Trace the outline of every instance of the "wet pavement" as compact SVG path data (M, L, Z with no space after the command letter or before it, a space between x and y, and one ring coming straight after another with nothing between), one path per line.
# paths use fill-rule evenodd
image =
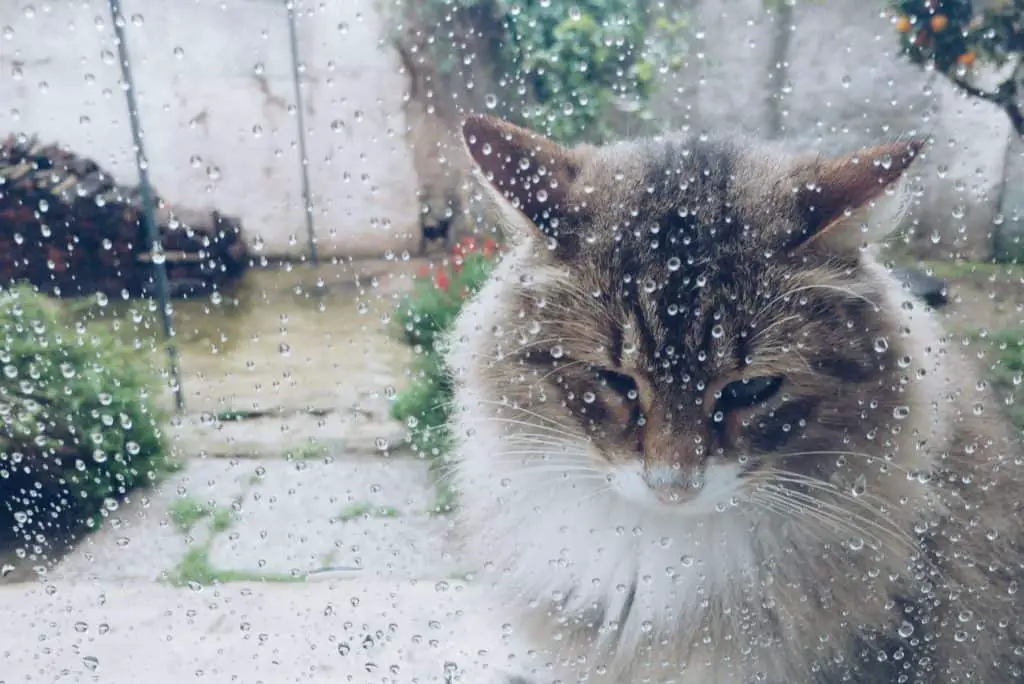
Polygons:
M7 557L18 567L0 580L0 599L11 618L0 623L0 684L17 681L178 682L486 682L482 676L460 679L452 673L477 661L493 659L494 629L505 621L487 609L487 590L459 581L468 569L460 565L450 517L435 512L435 486L426 464L405 448L405 428L388 417L388 396L404 385L411 351L391 338L390 314L420 264L409 262L283 268L250 273L238 291L174 304L187 411L167 426L182 469L154 488L131 493L96 531L53 566L38 558ZM141 302L75 304L90 318L104 322L161 366L166 362L153 309ZM963 311L959 295L950 310Z
M405 448L405 428L388 417L389 396L403 386L411 351L393 339L390 315L419 263L409 261L280 268L251 272L237 291L174 304L175 338L180 354L186 411L168 424L174 452L183 467L152 489L134 491L105 518L103 525L53 565L46 558L9 556L0 588L9 617L0 628L0 683L18 681L181 682L199 677L201 681L317 681L446 682L445 661L479 657L464 649L466 599L449 517L435 511L436 488L427 464ZM149 303L97 301L68 304L85 318L111 328L161 368L167 363L155 311Z

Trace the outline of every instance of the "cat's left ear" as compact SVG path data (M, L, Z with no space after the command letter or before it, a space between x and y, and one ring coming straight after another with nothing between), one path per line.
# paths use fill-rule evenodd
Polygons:
M922 138L892 142L872 147L838 158L814 159L800 174L803 178L797 190L797 209L803 221L803 231L793 239L791 246L814 243L824 248L840 251L858 249L882 240L896 228L910 204L911 197L905 173L926 143Z
M498 193L499 203L508 205L515 211L521 212L522 216L507 216L510 223L521 223L523 215L533 225L551 237L559 237L559 218L569 211L569 190L580 170L578 151L566 148L539 134L499 119L482 115L471 115L463 122L463 132L468 151L487 182Z

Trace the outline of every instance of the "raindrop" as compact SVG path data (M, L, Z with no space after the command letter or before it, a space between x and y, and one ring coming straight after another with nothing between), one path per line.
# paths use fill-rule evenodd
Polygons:
M861 474L856 478L851 490L851 493L855 496L862 496L866 492L866 488L867 484L865 475Z

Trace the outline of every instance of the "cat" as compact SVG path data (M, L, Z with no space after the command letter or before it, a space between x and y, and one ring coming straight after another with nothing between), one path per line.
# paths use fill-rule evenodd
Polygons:
M926 141L902 138L836 158L797 154L758 143L672 136L571 149L497 118L470 116L462 129L492 221L510 237L510 252L458 317L446 354L454 385L453 473L465 554L479 565L477 579L500 608L494 615L527 644L517 658L484 666L507 681L589 683L1024 682L1024 644L1019 583L1024 572L1022 454L989 389L930 310L873 255L913 199L909 169Z

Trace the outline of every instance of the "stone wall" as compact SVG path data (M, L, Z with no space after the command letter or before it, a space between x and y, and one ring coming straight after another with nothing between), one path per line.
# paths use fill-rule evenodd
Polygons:
M249 240L268 257L299 257L307 252L287 17L284 1L260 0L183 1L179 0L123 0L130 49L153 184L168 201L198 208L214 207L242 218ZM390 27L373 0L302 2L298 25L315 224L321 252L326 255L376 255L418 246L418 180L406 139L405 97L409 81L389 38ZM65 144L108 167L122 183L137 182L132 146L107 0L5 0L0 8L0 134L19 130Z

